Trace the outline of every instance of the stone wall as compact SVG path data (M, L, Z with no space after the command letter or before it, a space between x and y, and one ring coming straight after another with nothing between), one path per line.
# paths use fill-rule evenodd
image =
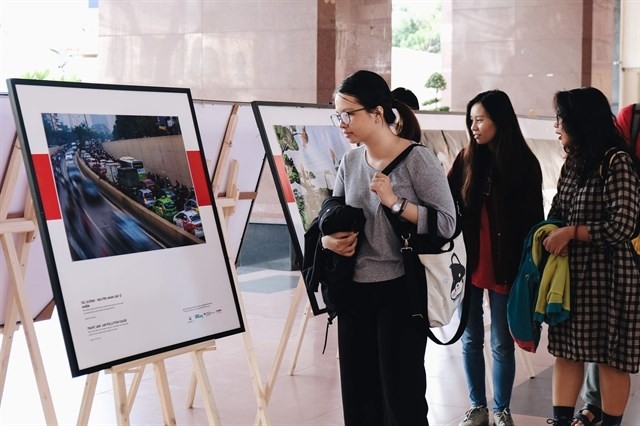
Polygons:
M147 172L151 172L168 177L174 185L176 180L190 188L194 187L193 186L182 137L178 135L170 135L172 136L153 137L137 139L120 140L103 143L103 147L106 152L113 156L116 160L123 156L131 156L142 161Z

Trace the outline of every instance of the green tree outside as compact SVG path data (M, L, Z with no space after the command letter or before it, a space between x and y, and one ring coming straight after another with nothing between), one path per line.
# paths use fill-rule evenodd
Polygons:
M428 2L394 2L393 6L393 17L395 22L393 22L392 47L400 47L432 53L440 53L440 29L442 6L441 1L432 1Z

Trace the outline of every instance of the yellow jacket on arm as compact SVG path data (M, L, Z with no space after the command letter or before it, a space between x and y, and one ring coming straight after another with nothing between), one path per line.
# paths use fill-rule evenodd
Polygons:
M547 234L551 231L559 227L553 224L547 224L539 227L534 234L532 249L532 257L534 264L539 265L544 255L548 255L542 274L534 314L534 319L540 323L545 322L553 326L564 320L568 319L570 315L570 278L568 256L559 256L551 254L545 252L542 242Z

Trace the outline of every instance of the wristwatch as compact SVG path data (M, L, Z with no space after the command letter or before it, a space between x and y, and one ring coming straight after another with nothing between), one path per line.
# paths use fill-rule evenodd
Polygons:
M408 202L407 198L403 198L399 197L396 201L391 207L391 210L393 214L400 215L405 209Z

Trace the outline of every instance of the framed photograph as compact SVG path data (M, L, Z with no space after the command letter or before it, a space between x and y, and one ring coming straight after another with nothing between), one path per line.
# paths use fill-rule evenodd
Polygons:
M341 130L331 124L329 117L335 111L331 105L291 104L264 102L252 102L254 113L265 148L267 158L276 186L297 258L302 259L305 233L310 223L317 216L324 197L331 195L338 166L345 152L353 147L342 135ZM468 143L464 113L417 111L416 116L421 127L422 137L420 142L432 150L447 174L457 155ZM541 163L545 177L545 198L547 189L555 188L561 159L555 150L549 150L548 131L544 130L549 122L545 119L519 118L524 136ZM315 316L326 311L320 293L307 293ZM547 175L556 177L548 180Z
M353 147L343 135L340 129L331 124L330 116L334 111L332 107L309 104L291 104L255 102L252 105L268 161L290 233L296 257L296 263L301 265L304 243L304 234L313 220L318 214L324 199L332 193L338 167L345 152ZM307 291L314 316L327 311L320 292L316 293Z
M223 240L220 220L214 203L191 95L189 89L95 84L9 79L8 88L34 202L50 278L73 376L83 375L133 360L244 331L234 277Z

